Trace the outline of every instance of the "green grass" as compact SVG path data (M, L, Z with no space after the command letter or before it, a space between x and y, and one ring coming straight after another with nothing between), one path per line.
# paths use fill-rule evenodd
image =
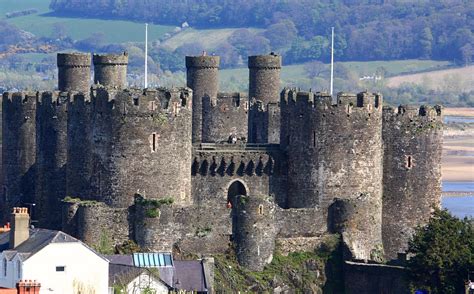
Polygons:
M113 20L85 19L77 18L49 16L49 0L0 0L0 19L3 19L15 25L40 37L44 36L49 37L52 35L52 28L55 23L62 23L66 29L66 34L76 40L84 39L90 36L94 33L104 33L105 37L105 42L110 43L137 42L142 42L144 39L144 24L129 21ZM149 35L150 41L157 40L175 27L168 26L149 24ZM7 19L5 17L5 13L19 10L32 9L38 9L38 14L35 14Z

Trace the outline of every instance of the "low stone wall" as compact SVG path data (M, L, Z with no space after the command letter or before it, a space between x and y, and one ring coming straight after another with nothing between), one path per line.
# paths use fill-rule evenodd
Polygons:
M370 264L347 261L344 264L345 293L349 294L353 293L360 294L371 294L375 293L394 294L410 294L408 281L406 275L406 270L404 267L379 264Z

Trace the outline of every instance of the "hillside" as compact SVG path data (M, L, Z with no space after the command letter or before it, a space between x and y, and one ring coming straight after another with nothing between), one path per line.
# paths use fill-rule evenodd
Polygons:
M426 88L435 90L448 87L458 87L462 91L470 91L474 90L474 65L458 68L432 71L406 75L402 75L389 78L387 82L387 86L392 87L398 87L405 83L412 83L425 86Z

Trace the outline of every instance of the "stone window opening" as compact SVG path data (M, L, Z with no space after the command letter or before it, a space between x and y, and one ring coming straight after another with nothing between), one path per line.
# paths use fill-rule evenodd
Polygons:
M149 104L149 110L151 111L155 111L156 109L156 105L155 101L150 101Z
M242 182L238 180L235 180L229 187L227 193L227 198L228 208L230 203L230 207L234 207L235 201L238 196L247 196L247 190Z
M406 156L406 167L407 169L411 169L413 166L413 159L411 155L407 155L409 156Z
M153 153L157 151L158 143L158 141L159 135L155 133L152 133L149 139L150 143L151 152Z
M263 205L259 205L258 209L258 213L261 215L263 215Z
M313 147L316 147L316 131L313 131Z
M139 106L139 99L137 98L133 98L133 105L135 106Z

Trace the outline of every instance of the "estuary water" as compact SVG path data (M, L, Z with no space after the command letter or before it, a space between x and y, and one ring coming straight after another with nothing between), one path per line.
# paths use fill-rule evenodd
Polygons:
M474 117L453 116L452 116L445 116L444 118L444 122L447 123L474 123Z
M442 207L447 209L449 211L455 216L460 218L469 217L474 218L474 182L453 182L443 181L442 186L443 192L463 192L463 196L443 196L441 201Z

